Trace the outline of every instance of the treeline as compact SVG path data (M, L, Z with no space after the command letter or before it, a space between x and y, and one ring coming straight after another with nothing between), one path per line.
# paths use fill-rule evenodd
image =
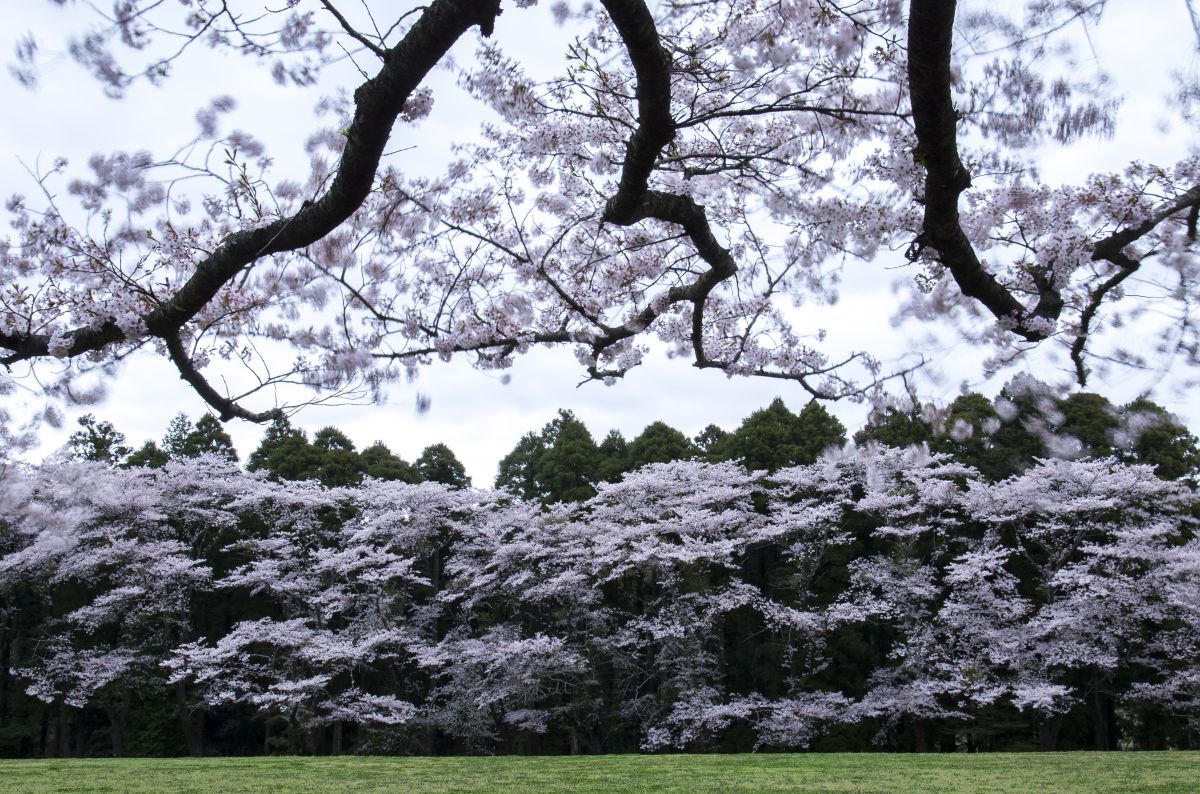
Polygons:
M250 454L246 466L248 471L265 471L275 478L287 480L314 480L328 487L355 486L366 478L412 483L435 482L455 487L468 487L472 484L463 465L445 444L430 444L412 464L395 454L380 440L361 450L343 433L333 426L317 430L310 442L305 431L292 427L286 418L280 418L268 427L258 448ZM91 413L78 419L80 429L70 436L67 446L68 457L76 460L101 462L123 468L147 467L158 468L170 461L212 454L237 463L239 457L230 437L213 414L206 414L193 423L182 412L170 422L161 444L149 440L135 451L125 445L126 437L109 422L97 420Z
M1188 487L1109 459L1045 462L996 484L943 456L871 446L845 449L808 465L753 473L734 463L677 462L647 466L580 503L543 506L500 493L371 479L352 489L274 480L211 454L154 468L112 468L89 462L4 471L0 500L0 604L3 611L0 746L7 755L137 755L290 753L604 753L666 750L966 750L1195 747L1199 745L1200 547L1195 536L1196 494Z
M1041 458L1115 458L1123 462L1153 465L1163 479L1192 478L1200 469L1200 447L1194 435L1163 407L1143 398L1118 407L1094 392L1057 396L1042 383L1016 379L992 399L977 393L965 394L946 406L916 404L877 411L853 437L854 444L878 443L894 447L921 445L977 469L987 480L996 481L1021 473ZM732 433L711 423L693 438L659 420L629 441L613 429L598 444L586 425L565 409L539 432L528 432L499 464L496 486L544 504L585 500L596 494L596 488L650 464L686 460L740 462L746 469L772 472L785 467L812 463L826 450L850 442L844 425L815 400L795 414L778 398L765 408L751 413Z
M691 440L660 423L624 445L613 433L598 445L569 413L524 439L500 470L508 490L480 491L437 479L439 453L408 464L383 449L369 456L333 430L306 436L282 422L270 428L245 472L216 420L175 419L161 443L132 451L112 426L88 417L70 442L75 461L0 468L0 749L8 756L308 753L604 753L664 750L978 750L1200 747L1200 544L1195 536L1197 440L1158 407L1140 401L1117 409L1095 395L1056 396L1016 383L993 401L971 394L942 409L920 406L883 412L848 445L840 425L815 404L796 414L777 401L728 434L713 427Z

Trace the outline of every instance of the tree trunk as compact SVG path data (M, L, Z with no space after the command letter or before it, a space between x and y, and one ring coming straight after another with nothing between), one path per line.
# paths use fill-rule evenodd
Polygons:
M68 723L68 708L64 700L60 699L58 703L57 720L55 732L54 747L53 755L60 758L68 756L69 748Z
M914 717L910 722L911 727L914 739L914 751L920 753L925 753L929 752L929 746L926 720Z
M1061 714L1057 714L1045 718L1039 723L1038 732L1038 746L1040 751L1053 751L1057 749L1058 740L1062 725L1063 718Z
M335 755L339 755L343 754L343 725L341 720L334 720L332 728L332 737L331 741L330 754Z
M82 709L75 709L74 732L75 736L72 755L75 757L81 757L85 754L86 740L84 714Z
M0 631L0 726L4 726L8 721L9 703L11 652L12 639L7 624Z
M957 734L944 728L939 743L939 750L944 753L952 753L957 752Z
M175 685L175 696L178 716L188 752L191 757L200 757L202 753L202 744L197 724L193 719L189 706L186 689L183 682L179 681Z
M42 703L40 710L41 714L40 719L39 742L39 756L44 758L48 757L49 751L48 737L49 731L49 709Z
M1092 714L1094 733L1094 746L1096 750L1117 750L1117 733L1115 711L1115 705L1111 696L1101 691L1094 691L1092 697Z
M126 688L120 703L107 706L106 711L110 724L110 733L113 757L123 757L125 753L125 729L131 705L132 694L130 689Z

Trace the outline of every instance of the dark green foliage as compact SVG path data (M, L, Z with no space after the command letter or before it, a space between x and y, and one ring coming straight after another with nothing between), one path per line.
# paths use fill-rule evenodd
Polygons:
M162 448L170 457L187 457L182 453L187 444L187 437L194 430L194 426L185 414L181 412L173 417L169 424L163 439Z
M382 441L376 441L362 451L359 455L366 476L380 480L415 483L420 481L419 475L412 465L393 453Z
M932 430L925 417L916 409L902 410L893 406L889 406L881 412L874 413L870 418L867 425L854 434L855 443L861 445L871 441L888 446L902 448L929 442L933 439Z
M205 414L193 425L184 413L180 413L173 418L163 439L161 450L170 458L191 458L213 453L236 463L238 457L231 438L225 431L219 420L212 414Z
M607 434L599 445L600 460L598 476L602 482L617 482L625 472L633 470L629 463L628 443L620 431L613 429Z
M628 444L628 470L632 471L649 464L692 459L700 456L701 450L682 433L663 422L657 421L648 426Z
M125 444L125 435L121 433L108 421L99 421L91 414L87 414L77 419L81 429L70 436L68 442L71 456L79 460L104 462L112 466L118 465L131 451Z
M1121 424L1117 411L1107 399L1095 393L1079 392L1057 401L1057 409L1062 413L1062 421L1058 428L1059 432L1070 436L1080 443L1082 455L1094 457L1106 457L1112 455L1115 432Z
M550 422L542 432L542 441L547 446L535 464L534 473L542 501L548 503L585 500L595 494L594 484L599 481L601 457L599 449L587 427L569 411L561 410L558 417Z
M930 431L929 444L932 451L951 454L956 460L976 468L988 479L1000 480L1018 473L1033 464L1035 450L1041 451L1041 441L1020 421L1002 421L991 401L979 394L971 393L958 397L951 405L939 431Z
M205 454L212 454L224 457L235 463L238 459L238 455L233 445L231 437L225 431L219 420L213 414L205 414L196 423L194 428L185 438L181 449L176 454L188 457L195 457Z
M536 476L536 466L547 448L540 433L530 432L522 436L512 451L499 462L495 488L505 489L527 500L535 500L539 498L539 488Z
M438 482L452 487L461 488L470 487L471 479L466 475L465 468L450 449L444 444L438 443L425 448L420 456L415 462L415 468L421 479L427 482Z
M317 431L313 436L312 447L319 457L315 477L323 484L329 487L355 486L361 483L365 467L351 440L340 431L332 427L326 427Z
M780 398L776 398L768 407L752 413L730 437L720 442L721 460L739 460L750 470L764 470L772 472L785 467L814 462L824 450L831 446L845 444L846 438L844 426L822 406L815 402L808 403L799 415L792 413Z
M731 436L729 432L714 424L710 424L694 437L693 441L706 461L713 462L727 459L723 453L723 446Z
M994 401L976 392L961 396L943 410L930 405L908 411L891 408L873 416L867 426L854 435L857 443L872 441L898 447L924 443L934 452L950 454L960 462L975 468L989 480L996 481L1016 475L1033 465L1037 459L1062 456L1105 457L1114 456L1125 463L1154 465L1159 476L1169 480L1195 477L1200 468L1200 441L1162 407L1143 398L1118 408L1100 394L1081 392L1059 397L1037 382L1019 381L1005 387Z
M1185 478L1194 483L1200 470L1200 443L1192 433L1162 407L1146 399L1138 399L1121 408L1125 421L1125 426L1119 435L1116 453L1124 462L1135 462L1154 465L1158 476L1170 480Z
M560 410L557 417L543 427L540 433L526 433L517 445L499 464L496 487L507 489L527 500L538 500L545 504L590 498L595 493L594 484L600 481L602 471L612 473L611 465L606 468L603 454L584 424L570 411ZM610 445L610 451L620 454L618 446Z
M149 468L161 468L170 460L170 456L153 441L146 441L143 446L129 455L121 465L126 468L142 467Z
M251 471L265 470L275 478L287 480L303 480L315 478L321 459L320 452L310 444L304 431L292 427L285 417L275 420L267 429L259 446L249 457L246 468Z

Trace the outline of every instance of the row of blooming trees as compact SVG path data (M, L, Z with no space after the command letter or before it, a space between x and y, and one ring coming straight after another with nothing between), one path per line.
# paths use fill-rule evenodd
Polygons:
M872 446L829 452L817 462L765 474L730 463L677 462L647 466L580 503L545 506L504 493L369 479L355 489L274 481L214 455L140 470L76 463L3 471L0 576L0 727L5 753L500 752L608 752L638 750L1194 746L1200 738L1200 543L1194 534L1195 495L1189 488L1111 459L1048 461L997 483L946 457Z

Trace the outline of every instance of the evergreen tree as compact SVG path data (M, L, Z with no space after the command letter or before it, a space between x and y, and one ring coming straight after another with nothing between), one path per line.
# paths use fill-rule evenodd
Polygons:
M605 437L599 445L600 460L598 475L600 481L609 482L617 482L625 472L631 470L628 464L628 443L620 431L613 429Z
M845 443L845 427L819 404L811 401L798 416L791 412L779 397L766 408L756 411L746 418L736 432L721 444L721 457L725 460L741 460L747 469L774 471L785 467L814 462L827 447Z
M357 486L361 482L366 467L358 454L352 441L338 429L331 427L326 427L317 431L313 436L312 447L319 459L315 477L323 484L329 487Z
M699 449L705 460L712 462L729 459L723 452L723 448L731 436L729 432L714 424L710 424L694 437L693 441Z
M161 468L170 460L170 456L153 441L148 439L140 448L129 455L121 465L125 468L143 467L148 468Z
M1062 418L1057 428L1058 432L1075 440L1080 444L1079 455L1092 457L1107 457L1114 454L1113 442L1120 423L1118 412L1108 399L1100 395L1086 392L1077 392L1056 401L1056 407Z
M812 400L798 414L796 452L793 465L815 462L829 447L841 447L847 443L846 427L820 403Z
M415 463L415 467L422 480L428 482L437 482L456 488L465 488L471 486L471 479L466 475L465 468L446 444L438 443L425 448Z
M88 413L80 417L77 421L81 429L72 434L68 440L68 446L72 457L78 460L83 460L103 462L113 466L117 465L132 451L125 444L125 436L108 421L97 421L93 414Z
M1019 418L1003 422L992 401L979 393L968 393L957 397L939 419L939 427L933 429L927 425L928 433L927 441L931 451L950 454L960 462L974 467L989 480L1000 480L1025 469L1034 462L1032 451L1041 448ZM938 416L937 412L931 406L926 412L926 416Z
M420 477L412 465L393 453L382 441L376 441L362 451L359 455L366 476L380 480L416 483L420 481Z
M627 471L632 471L652 463L660 463L697 458L701 455L701 450L681 432L661 421L655 421L648 426L628 444L628 452Z
M187 444L187 437L195 428L184 412L179 412L171 419L162 441L161 449L169 456L173 458L190 457L183 452Z
M1164 408L1144 398L1140 398L1122 407L1121 412L1123 421L1116 453L1124 461L1155 465L1156 474L1163 479L1172 480L1186 478L1195 482L1200 471L1200 443L1192 433Z
M237 462L238 456L231 439L216 416L212 414L205 414L196 423L193 430L186 435L181 453L187 457L197 457L204 454L214 454L225 458L233 462Z
M246 468L251 471L265 470L275 478L287 480L306 480L315 478L321 461L321 454L310 444L304 431L293 427L286 418L278 418L268 427L258 448L249 457Z
M513 450L499 462L495 488L504 489L520 496L524 500L530 501L540 498L540 490L536 475L538 463L547 449L541 433L529 432L522 436Z
M903 410L894 406L888 406L884 410L873 412L864 427L854 434L853 440L860 446L872 441L889 447L904 448L924 443L930 443L933 437L932 429L919 407Z
M602 453L585 425L568 410L560 409L557 417L545 425L539 433L528 432L499 464L496 486L510 491L527 500L538 500L545 504L567 501L581 501L595 494L594 484L602 479L602 473L615 479L619 477L625 465L623 446L625 440L618 434L609 440L608 453Z
M601 458L600 451L587 427L569 411L560 409L558 417L550 422L542 431L542 440L546 447L545 452L539 456L534 468L534 474L541 500L545 503L570 502L586 500L595 494L594 484L599 481Z

